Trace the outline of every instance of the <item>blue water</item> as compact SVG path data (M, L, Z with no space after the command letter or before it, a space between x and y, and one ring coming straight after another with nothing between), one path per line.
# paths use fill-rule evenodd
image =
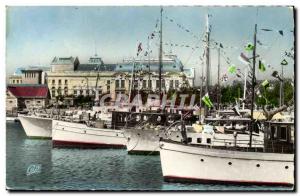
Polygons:
M291 188L285 187L251 186L235 186L202 184L193 184L167 183L163 181L159 156L151 156L127 155L126 149L62 149L52 148L51 140L40 140L27 138L20 123L7 123L6 158L6 181L8 189L19 190L154 190L164 190L168 191L177 190L209 190L207 191L240 190L291 190ZM27 170L34 165L34 170Z

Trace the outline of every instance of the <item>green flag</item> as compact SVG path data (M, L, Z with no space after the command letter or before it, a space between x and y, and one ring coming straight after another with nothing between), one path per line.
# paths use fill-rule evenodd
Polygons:
M265 80L262 84L262 85L265 89L269 87L270 85L268 81L269 80Z
M282 60L281 65L288 65L288 63L284 58L283 61Z
M259 61L259 69L262 73L263 72L266 70L265 66L261 61L260 59Z
M207 92L203 98L202 96L202 101L204 102L206 106L210 108L214 106L213 105L209 97L208 93Z
M229 72L231 73L235 73L236 71L236 66L235 65L231 65L228 69Z
M245 47L245 50L248 51L252 51L254 49L254 45L252 43L248 43Z

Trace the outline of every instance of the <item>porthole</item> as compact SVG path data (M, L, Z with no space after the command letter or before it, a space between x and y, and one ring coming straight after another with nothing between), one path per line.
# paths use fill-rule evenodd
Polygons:
M136 134L139 136L140 136L140 133Z
M228 162L228 165L232 165L232 162Z
M175 136L178 138L179 138L179 135Z
M285 169L288 169L290 167L286 166L285 165Z
M118 134L115 135L118 136Z
M204 162L204 159L201 159L201 162Z
M256 167L260 167L260 164L256 164Z

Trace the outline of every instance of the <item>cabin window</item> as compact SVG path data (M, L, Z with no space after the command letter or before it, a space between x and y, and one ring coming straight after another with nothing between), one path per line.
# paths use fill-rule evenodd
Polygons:
M197 138L197 143L202 143L202 138Z
M42 103L40 102L42 101L37 101L38 104Z
M68 80L65 80L65 85L69 84L68 83Z
M58 83L60 86L61 84L61 80L59 78Z
M278 137L278 139L285 140L287 140L287 128L285 127L280 127Z
M55 80L52 80L52 84L55 84Z
M13 103L13 101L9 101L9 103Z
M192 138L190 137L188 137L187 140L188 143L191 143L192 142Z
M207 144L210 144L211 142L211 138L207 138Z
M28 104L31 102L28 100L25 102Z

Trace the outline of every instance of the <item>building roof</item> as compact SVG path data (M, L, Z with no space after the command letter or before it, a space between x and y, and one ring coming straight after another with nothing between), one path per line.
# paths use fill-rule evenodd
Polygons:
M69 57L54 57L54 58L51 63L53 65L59 65L64 64L68 65L70 64L74 64L75 60L76 62L77 57L75 58L71 56Z
M11 85L7 86L7 90L11 92L15 97L20 98L47 98L49 94L49 91L47 85L32 85L26 84L28 85L21 84L19 85Z

